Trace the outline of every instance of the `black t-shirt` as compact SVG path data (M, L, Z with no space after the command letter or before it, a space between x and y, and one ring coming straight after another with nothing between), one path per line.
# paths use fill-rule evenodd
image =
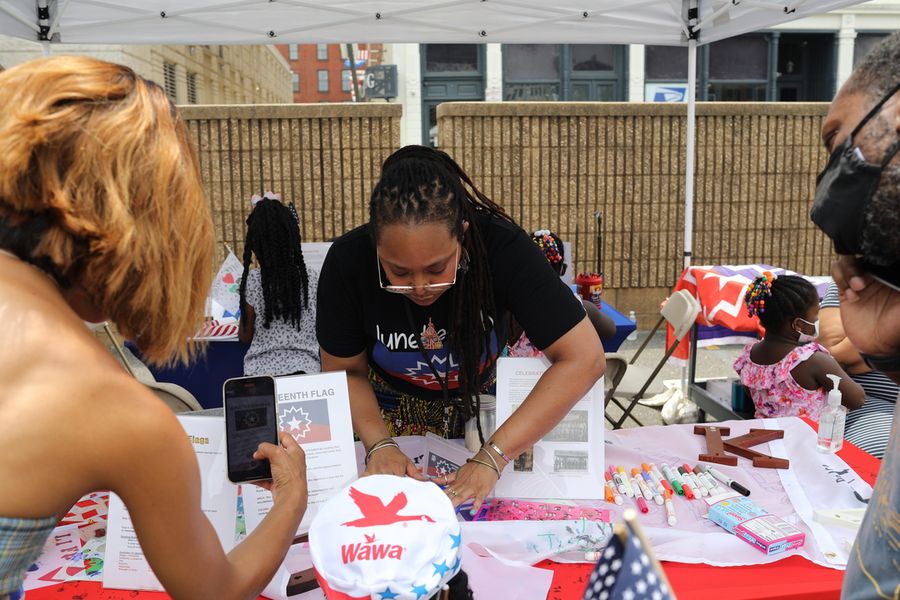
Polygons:
M403 296L380 289L376 251L366 224L338 238L332 245L324 261L319 280L317 298L317 339L323 350L337 357L352 357L366 350L370 366L396 390L427 399L442 398L441 386L422 354L422 349L439 375L447 380L451 398L458 389L458 360L447 343L451 292L445 292L432 306L420 307ZM521 228L502 219L485 214L476 216L488 253L497 310L497 319L490 351L495 359L506 341L508 317L510 312L523 327L534 346L543 349L555 342L585 317L584 307L553 270L542 253ZM486 380L491 374L482 368L482 380ZM404 304L409 306L409 317Z

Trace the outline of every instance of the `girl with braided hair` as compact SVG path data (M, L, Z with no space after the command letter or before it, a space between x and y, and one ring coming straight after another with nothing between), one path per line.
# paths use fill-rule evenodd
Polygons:
M315 334L315 300L318 278L317 272L306 267L302 252L298 218L292 205L286 205L268 192L263 198L257 201L247 220L247 232L243 256L244 270L240 285L241 315L239 327L239 340L251 343L244 360L244 376L269 375L275 376L319 372L318 345ZM260 268L249 269L254 255ZM262 322L257 324L258 314Z
M317 332L324 370L345 370L348 374L354 430L367 448L367 473L387 473L422 478L411 460L402 453L390 436L431 431L446 437L463 438L466 422L473 418L484 445L472 460L442 481L455 505L474 498L476 510L495 484L504 466L550 431L603 374L605 362L601 346L580 302L562 281L526 233L497 205L475 187L469 177L447 153L423 146L407 146L387 158L369 203L369 222L334 241L323 265L317 302ZM495 361L507 338L510 313L552 364L520 407L493 435L484 436L478 421L481 394L493 384Z
M545 257L560 278L564 275L567 268L564 245L558 235L547 229L534 231L531 237L532 241L540 248ZM512 318L510 325L510 333L507 350L507 355L513 357L526 357L543 356L542 352L533 345L518 323ZM592 302L579 298L591 323L601 340L612 339L616 333L616 327L612 318L605 314Z
M848 376L825 348L815 341L818 336L819 299L815 287L804 278L792 275L775 276L767 271L751 283L745 295L749 316L757 316L765 329L765 335L761 341L749 344L733 365L742 382L749 390L756 407L755 417L802 416L817 421L826 403L826 396L832 385L826 375L835 374L841 377L840 388L844 405L852 410L862 405L864 398L863 389Z

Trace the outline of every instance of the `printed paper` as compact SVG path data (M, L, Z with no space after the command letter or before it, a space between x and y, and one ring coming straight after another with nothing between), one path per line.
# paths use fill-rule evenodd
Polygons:
M307 509L297 533L307 532L312 520L323 503L358 477L346 374L342 371L276 378L276 393L278 401L278 415L280 430L289 432L305 451L309 494ZM242 487L245 510L246 529L249 534L257 527L272 506L272 493L257 486L246 485Z
M603 394L604 385L602 377L572 408L562 421L531 449L522 453L505 470L495 489L495 495L503 497L537 498L593 499L602 497L602 489L604 462L604 417ZM497 418L498 428L521 404L550 365L546 358L505 358L498 359L497 376Z
M201 473L201 508L213 526L225 552L229 552L235 546L235 525L237 514L237 487L227 480L224 423L223 419L194 415L177 415L194 447ZM104 565L103 586L109 588L162 591L162 586L153 572L142 551L127 510L121 499L114 494L110 494L107 542Z

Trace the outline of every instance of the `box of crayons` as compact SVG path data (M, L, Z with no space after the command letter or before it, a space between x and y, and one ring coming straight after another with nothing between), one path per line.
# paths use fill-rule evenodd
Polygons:
M805 533L778 517L768 513L746 497L737 493L732 493L715 496L706 499L709 509L708 518L712 521L768 555L772 555L803 546L805 542Z

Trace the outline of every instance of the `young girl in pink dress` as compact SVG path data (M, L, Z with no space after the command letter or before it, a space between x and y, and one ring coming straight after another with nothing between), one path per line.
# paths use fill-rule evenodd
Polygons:
M761 341L749 344L733 365L743 384L749 389L756 408L755 417L801 416L817 421L826 401L826 396L832 385L826 374L836 374L841 377L840 388L845 406L852 410L862 405L865 397L862 388L847 375L824 347L815 341L818 336L819 298L814 286L802 277L787 275L777 277L768 272L752 281L745 296L749 316L758 316L766 332Z

